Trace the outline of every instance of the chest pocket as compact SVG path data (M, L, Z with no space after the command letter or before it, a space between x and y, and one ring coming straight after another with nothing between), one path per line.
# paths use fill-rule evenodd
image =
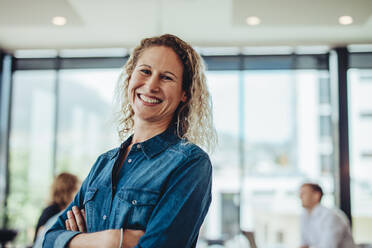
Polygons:
M94 201L94 200L96 197L98 189L96 188L88 188L88 190L86 191L83 203L84 209L85 209L87 225L88 232L92 230L92 226L94 225L94 212L96 207Z
M128 209L127 219L124 223L124 228L145 230L149 219L155 206L157 202L159 197L159 193L151 191L147 191L142 189L122 188L118 194L119 199L121 204L124 209ZM121 211L119 210L117 214L120 220Z

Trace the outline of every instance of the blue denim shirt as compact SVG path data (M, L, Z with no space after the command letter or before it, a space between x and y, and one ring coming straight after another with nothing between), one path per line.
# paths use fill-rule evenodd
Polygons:
M64 222L67 218L67 212L75 205L86 211L87 227L87 232L95 232L110 229L133 229L145 231L136 248L163 248L195 247L200 227L205 217L211 202L211 191L212 169L209 157L204 151L197 146L175 136L174 129L170 128L164 132L144 142L133 145L119 172L117 182L113 176L115 160L119 159L120 148L113 149L99 156L73 201L60 216L52 228L46 233L43 245L44 248L57 247L67 247L68 242L76 235L81 232L66 231ZM120 146L126 150L131 141L131 137Z

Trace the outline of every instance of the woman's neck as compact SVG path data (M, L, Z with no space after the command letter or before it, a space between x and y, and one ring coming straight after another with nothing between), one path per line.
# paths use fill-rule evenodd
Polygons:
M157 122L152 123L141 121L135 120L134 131L134 133L133 138L131 143L133 144L143 142L163 132L168 128L169 122Z

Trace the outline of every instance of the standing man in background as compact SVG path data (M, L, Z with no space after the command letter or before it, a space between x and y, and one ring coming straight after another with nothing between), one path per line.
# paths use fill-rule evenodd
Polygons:
M352 236L349 221L346 216L341 210L335 209L330 209L325 207L320 204L323 194L322 188L318 184L306 183L300 187L300 198L305 211L301 216L301 248L308 248L312 247L321 248L356 248Z

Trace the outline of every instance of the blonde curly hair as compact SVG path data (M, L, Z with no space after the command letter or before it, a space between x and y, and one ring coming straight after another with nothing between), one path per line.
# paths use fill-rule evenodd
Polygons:
M179 57L183 65L183 70L182 89L185 91L187 98L186 102L181 102L175 112L172 122L176 124L178 136L203 147L210 151L213 150L217 142L217 137L213 122L211 97L208 91L207 86L205 72L205 67L202 59L196 51L188 44L176 36L168 34L165 34L160 36L143 39L140 44L133 51L130 57L126 63L120 75L116 91L116 106L121 106L115 115L118 123L118 133L121 140L125 139L133 132L134 124L134 112L129 102L128 91L129 82L138 60L146 49L155 46L163 46L171 48Z

